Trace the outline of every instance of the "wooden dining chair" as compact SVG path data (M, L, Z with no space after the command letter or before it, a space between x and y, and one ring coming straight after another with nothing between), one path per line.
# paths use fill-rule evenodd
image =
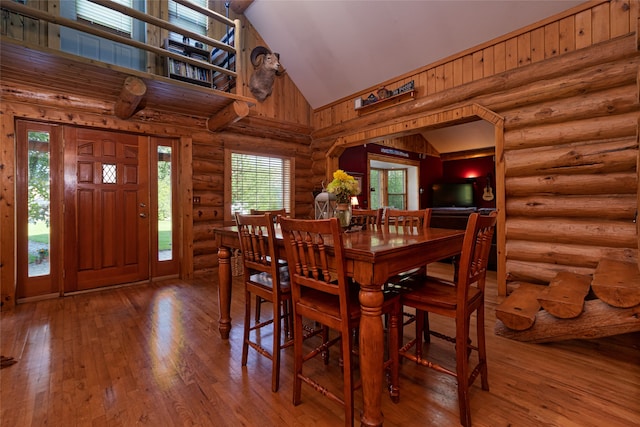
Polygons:
M273 214L274 221L278 224L280 216L286 216L286 209L282 208L283 209L263 210L251 208L249 213L252 215L258 215ZM262 305L265 301L261 297L256 295L255 300L255 316L256 322L259 322L261 317L261 309ZM281 264L285 264L286 261L280 260Z
M408 234L414 234L422 231L424 228L429 227L432 209L407 210L395 209L390 208L386 210L384 217L384 228L387 232L391 231L396 232L401 231Z
M399 355L416 363L456 377L457 381L460 422L466 427L471 425L469 401L469 387L480 374L482 390L489 390L486 354L484 311L486 270L496 223L497 213L486 216L474 213L469 216L460 257L459 270L456 281L452 281L426 276L420 285L401 295L401 302L397 304L394 310L396 314L402 310L402 306L408 306L424 312L437 314L455 320L455 338L432 330L429 334L455 344L455 372L423 356L422 334L417 330L415 338L399 349ZM475 311L477 327L475 345L471 342L470 331L470 318ZM398 365L392 365L392 387L398 387ZM469 364L471 351L477 351L478 362L472 369ZM422 323L416 322L418 330ZM409 353L411 348L415 349L415 353ZM391 326L398 329L398 323Z
M405 234L413 234L420 233L426 228L430 226L431 213L432 209L412 210L387 209L384 216L383 227L386 232L401 232ZM388 283L391 285L399 285L401 281L417 274L425 274L427 266L403 272L389 279Z
M292 339L283 339L282 328L283 324L282 319L290 318L291 308L291 291L286 264L280 263L274 234L275 215L269 213L262 215L247 215L235 214L244 267L245 312L242 360L242 366L246 366L248 357L248 349L252 348L272 361L272 391L277 391L279 387L280 357L281 349L293 345ZM273 312L269 320L260 321L257 317L252 325L251 319L252 303L252 296L258 297L262 300L272 302ZM270 350L262 346L257 339L251 337L257 335L257 331L268 325L272 325L273 333L273 342ZM292 323L285 320L285 329ZM284 336L291 336L286 330Z
M383 209L381 208L379 209L354 209L352 212L352 228L364 230L369 229L377 230L381 228L382 222L382 217Z
M289 265L294 317L294 376L293 399L294 406L301 403L302 391L302 383L306 383L323 395L343 406L345 414L345 426L354 426L354 389L358 386L354 380L354 368L353 333L359 326L361 312L358 297L359 286L348 279L341 228L336 218L312 220L301 220L281 218L281 227ZM343 394L331 392L331 386L326 386L320 383L320 376L313 378L303 371L303 364L316 356L327 354L328 348L341 341L341 352L343 376ZM338 335L330 339L328 334L324 334L322 343L308 352L303 351L303 318L320 323L338 332ZM397 294L386 294L382 313L391 313L398 299ZM385 364L386 368L398 363L398 351L390 351L391 357ZM389 334L390 349L396 349L399 337Z
M286 209L283 208L281 209L264 210L254 209L253 208L249 210L251 215L256 215L273 214L277 221L278 216L287 216Z
M385 213L384 224L384 228L386 232L401 232L405 234L412 234L421 233L424 229L429 227L430 223L432 210L428 209L414 210L387 209ZM404 292L410 290L414 285L417 278L418 283L426 274L427 268L425 264L425 266L417 268L397 274L388 279L386 285L387 289L391 289L400 292ZM423 331L428 331L428 315L416 311L416 313L404 312L402 325L407 325L417 320L421 322ZM428 339L428 334L426 334L424 339Z

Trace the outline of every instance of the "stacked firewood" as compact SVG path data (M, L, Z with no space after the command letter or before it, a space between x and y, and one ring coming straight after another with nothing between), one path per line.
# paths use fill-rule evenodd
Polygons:
M589 339L640 331L640 271L636 263L603 258L598 264L593 276L561 271L546 285L519 282L511 284L514 289L506 299L496 307L496 335L528 342L547 342L571 339Z

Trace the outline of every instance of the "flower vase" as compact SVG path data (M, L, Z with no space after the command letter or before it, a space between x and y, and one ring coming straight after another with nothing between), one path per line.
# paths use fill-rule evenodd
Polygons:
M350 203L339 203L336 205L335 216L337 217L340 224L343 229L349 228L351 222L352 214L351 207Z

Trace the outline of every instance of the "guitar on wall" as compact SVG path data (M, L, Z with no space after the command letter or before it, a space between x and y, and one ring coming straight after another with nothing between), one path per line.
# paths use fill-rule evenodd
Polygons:
M493 190L491 186L491 174L487 174L486 183L486 184L482 198L486 201L493 201L494 199L494 195Z

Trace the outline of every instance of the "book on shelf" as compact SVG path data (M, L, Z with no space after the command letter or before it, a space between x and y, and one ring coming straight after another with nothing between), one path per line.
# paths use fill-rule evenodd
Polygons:
M211 86L211 73L208 69L186 62L171 57L167 57L165 62L166 66L166 72L169 77L191 82L203 86ZM183 56L208 63L209 61L209 52L205 50L172 40L166 39L164 44L164 48L173 53L179 54Z
M184 49L183 49L176 47L170 45L170 46L167 47L167 50L173 53L184 55L186 54Z

